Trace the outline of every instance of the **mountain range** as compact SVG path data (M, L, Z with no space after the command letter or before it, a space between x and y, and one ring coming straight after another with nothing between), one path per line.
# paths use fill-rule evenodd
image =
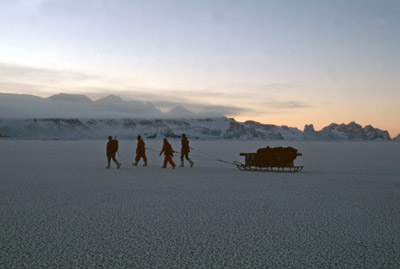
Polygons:
M47 119L0 119L0 136L19 139L104 139L110 135L123 139L135 139L138 134L147 139L179 138L183 132L192 139L213 140L223 139L232 140L292 140L296 141L311 140L356 141L391 141L388 132L369 126L364 127L354 122L347 124L332 124L319 131L315 131L312 125L306 125L304 131L292 127L262 124L254 121L238 122L231 118L221 117L219 118L185 119L72 119L51 118Z
M149 119L162 118L176 118L223 117L221 113L212 111L200 113L195 113L181 106L177 106L165 113L158 109L151 102L143 102L132 100L126 101L117 96L111 95L105 97L94 101L84 95L61 93L45 98L29 95L8 94L0 93L0 118L24 119L29 118L89 118L93 119L110 118L145 118Z
M138 134L147 139L160 139L164 137L179 138L182 133L193 139L263 140L290 140L301 141L305 140L362 141L391 141L389 132L368 125L364 127L354 122L346 124L337 124L333 123L319 131L315 130L313 125L306 125L303 131L293 127L264 124L253 121L240 122L217 113L195 113L181 106L174 107L169 112L163 113L152 104L136 101L124 101L120 97L111 95L95 101L83 95L66 94L62 93L45 98L28 95L0 94L0 137L4 137L16 139L104 139L110 135L125 139L135 139ZM400 141L400 135L392 140Z

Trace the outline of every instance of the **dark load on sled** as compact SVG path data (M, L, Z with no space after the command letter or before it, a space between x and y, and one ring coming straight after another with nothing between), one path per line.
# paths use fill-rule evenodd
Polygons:
M292 147L277 147L273 148L267 147L258 149L256 153L240 153L240 156L245 156L245 165L239 162L235 162L235 164L240 170L245 171L254 171L277 172L298 172L302 170L304 166L294 166L294 161L298 156L302 156L302 154L298 152L298 150Z

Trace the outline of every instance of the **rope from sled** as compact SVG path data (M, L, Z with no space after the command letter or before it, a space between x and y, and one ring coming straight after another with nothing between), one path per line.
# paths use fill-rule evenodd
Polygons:
M159 152L159 151L149 148L145 147L147 148L144 149L155 152ZM180 152L174 151L171 152L175 153L179 153Z
M191 154L191 157L193 157L196 159L201 160L205 160L216 161L232 165L235 165L234 162L231 162L217 158L217 157L201 151L192 147L189 148L197 152L203 155ZM158 151L151 148L146 147L146 151L147 150L155 152L159 152ZM181 152L173 151L173 153L179 153Z
M200 158L203 160L207 160L216 161L232 165L236 165L232 162L231 162L217 158L217 157L201 151L192 147L189 148L193 150L203 155L204 156L194 154L190 155L193 157Z
M210 158L204 156L193 154L192 154L189 156L193 159L198 160L211 160ZM215 159L211 159L213 160Z

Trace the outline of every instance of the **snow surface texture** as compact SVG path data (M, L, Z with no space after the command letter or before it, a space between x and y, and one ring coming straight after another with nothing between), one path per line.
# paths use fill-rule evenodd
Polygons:
M400 217L399 213L400 195L400 143L382 142L290 142L190 141L194 150L190 153L196 165L192 168L161 169L162 158L158 156L162 141L146 141L147 147L157 151L148 151L149 167L131 166L136 141L120 141L121 169L105 169L105 141L0 141L0 268L41 267L125 267L194 268L198 267L255 268L265 267L282 268L400 268ZM202 151L227 161L242 160L239 152L251 152L266 146L294 146L305 155L295 160L295 164L306 166L302 172L289 174L250 172L242 172L231 165L198 157ZM180 150L179 141L170 141L175 150Z

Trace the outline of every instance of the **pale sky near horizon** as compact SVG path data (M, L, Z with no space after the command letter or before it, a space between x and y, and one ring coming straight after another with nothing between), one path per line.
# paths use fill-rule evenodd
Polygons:
M45 97L61 92L85 94L93 99L112 94L125 98L152 102L162 110L180 102L190 110L198 104L222 109L223 113L240 121L253 120L268 124L286 125L303 129L305 124L313 123L317 130L332 123L348 123L353 120L364 126L368 124L389 131L392 137L400 134L400 0L335 0L217 1L87 0L0 0L0 93L30 94Z

